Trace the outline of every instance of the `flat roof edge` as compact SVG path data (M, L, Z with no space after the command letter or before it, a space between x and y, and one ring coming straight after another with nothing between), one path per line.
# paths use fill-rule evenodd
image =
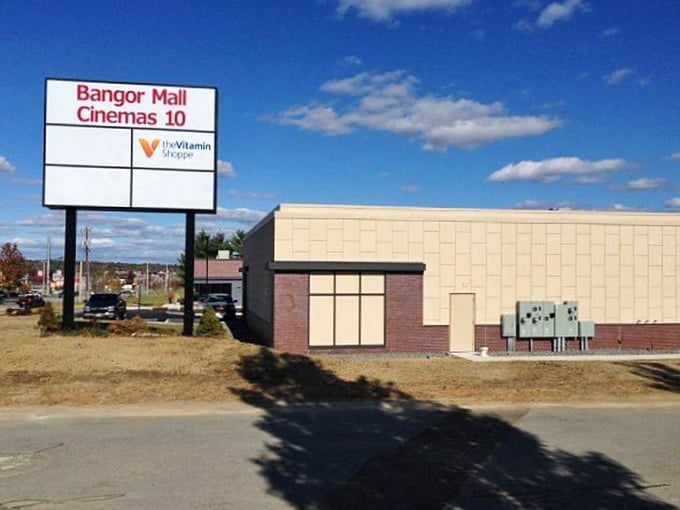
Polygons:
M315 271L354 272L358 271L375 272L400 273L424 273L427 266L423 263L381 262L343 262L339 261L323 262L291 261L275 261L268 263L267 268L275 272L304 272Z

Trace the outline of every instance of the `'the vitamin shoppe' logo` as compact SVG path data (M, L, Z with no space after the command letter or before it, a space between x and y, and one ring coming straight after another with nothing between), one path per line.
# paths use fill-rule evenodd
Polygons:
M139 138L139 142L147 158L151 158L159 144L161 140L157 139L152 140L150 144L146 138Z

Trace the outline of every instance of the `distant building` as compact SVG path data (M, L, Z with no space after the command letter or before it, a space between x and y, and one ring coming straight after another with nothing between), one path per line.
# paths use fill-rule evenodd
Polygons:
M244 314L249 325L272 347L293 352L435 352L479 350L483 345L494 351L510 349L507 336L501 329L501 315L514 315L519 324L508 326L517 335L515 350L554 350L554 341L532 328L538 314L522 306L531 301L544 310L555 304L566 308L545 314L541 319L575 321L579 324L568 332L560 350L580 350L581 320L595 326L588 346L592 349L680 349L680 215L671 213L501 210L307 205L284 205L275 209L246 235L244 242Z
M195 259L194 266L194 287L197 295L203 295L211 293L223 293L230 294L233 299L237 300L237 307L241 306L243 300L242 291L242 284L243 276L241 271L242 265L242 260L217 259Z

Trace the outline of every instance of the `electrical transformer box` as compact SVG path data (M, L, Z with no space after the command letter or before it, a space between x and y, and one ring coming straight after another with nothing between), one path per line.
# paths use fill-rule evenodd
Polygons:
M552 302L538 301L517 301L517 329L519 338L551 338L554 334L554 328L555 306Z
M566 301L561 304L556 305L555 310L555 337L575 337L579 335L578 308L578 303L575 301Z
M512 314L502 314L501 317L501 336L504 338L513 338L517 336L517 326L516 315Z
M594 338L595 334L595 325L593 321L579 321L579 332L578 336L582 338Z

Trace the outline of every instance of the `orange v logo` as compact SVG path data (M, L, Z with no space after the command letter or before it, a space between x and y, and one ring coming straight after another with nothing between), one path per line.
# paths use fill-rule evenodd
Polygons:
M152 157L158 145L160 140L156 139L152 140L150 144L147 139L141 138L139 140L141 146L145 153L148 158Z

